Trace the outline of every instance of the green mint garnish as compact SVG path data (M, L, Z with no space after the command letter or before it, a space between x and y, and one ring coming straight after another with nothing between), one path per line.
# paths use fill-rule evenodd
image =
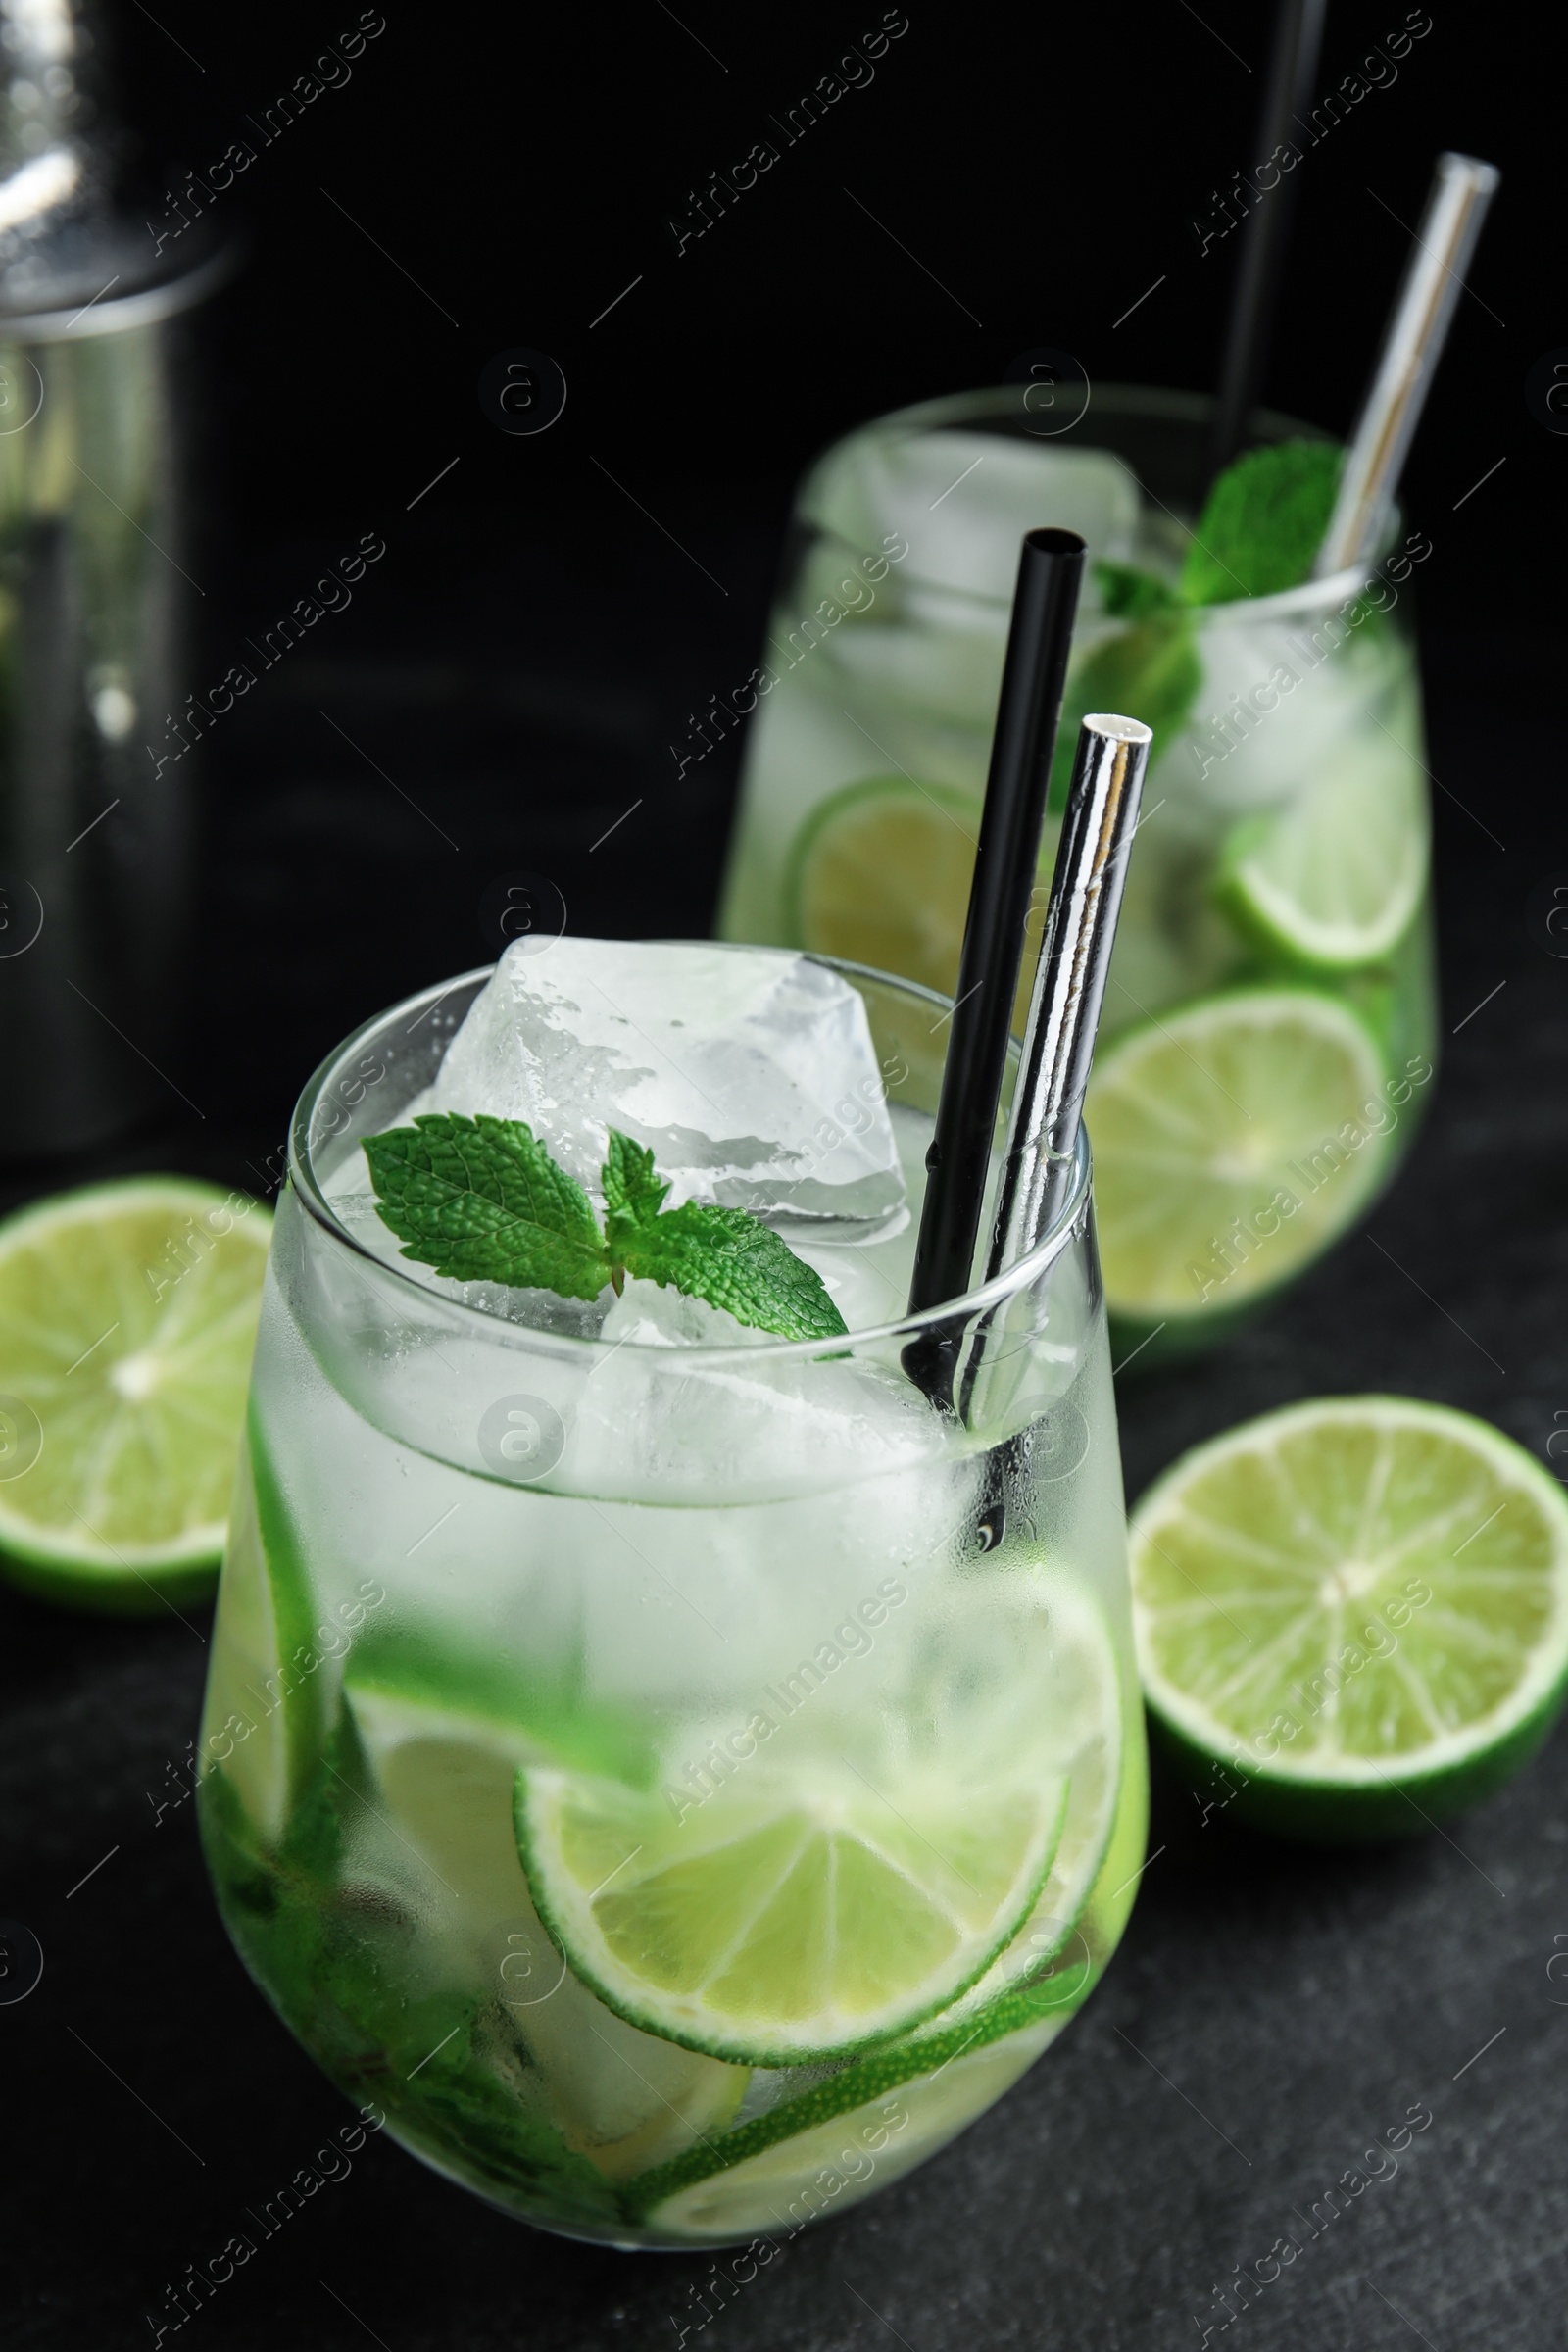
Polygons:
M1094 567L1106 612L1133 624L1091 654L1068 683L1051 784L1050 808L1064 808L1081 718L1094 710L1124 711L1142 718L1153 730L1152 759L1187 719L1203 680L1191 609L1287 590L1306 581L1325 535L1337 494L1343 452L1338 443L1293 440L1245 454L1216 477L1207 497L1175 585L1136 565L1105 560Z
M1213 483L1187 552L1179 585L1183 602L1198 606L1276 593L1305 582L1325 536L1337 494L1344 451L1334 442L1294 440L1248 453L1229 466Z
M482 1114L420 1114L412 1125L364 1139L380 1218L405 1246L401 1254L452 1280L550 1290L564 1298L596 1299L608 1283L619 1294L627 1273L704 1299L751 1326L790 1340L844 1336L847 1329L819 1275L748 1210L691 1202L664 1210L669 1183L657 1175L652 1152L611 1129L602 1179L606 1209L603 1232L585 1192L554 1159L525 1123Z
M1163 579L1133 564L1107 560L1097 563L1094 568L1106 612L1113 616L1140 619L1166 614L1180 608L1181 600L1176 589Z

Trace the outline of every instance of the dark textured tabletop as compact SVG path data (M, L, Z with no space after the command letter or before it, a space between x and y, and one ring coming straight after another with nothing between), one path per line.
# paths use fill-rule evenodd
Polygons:
M435 2352L729 2343L808 2352L896 2341L924 2352L994 2343L1154 2352L1231 2333L1251 2346L1539 2348L1561 2342L1567 2141L1568 1731L1503 1793L1443 1834L1350 1854L1268 1842L1158 1787L1149 1864L1127 1936L1102 1986L1047 2060L947 2152L861 2208L755 2265L596 2251L522 2229L373 2138L270 2238L247 2223L348 2119L344 2105L270 2012L228 1946L204 1881L182 1768L203 1690L207 1621L114 1624L55 1612L0 1590L0 1908L34 1931L46 1959L38 1990L0 2013L6 2344L57 2352L174 2339L169 2290L245 2232L258 2249L187 2323L194 2343ZM580 931L691 933L708 921L734 759L670 786L655 711L741 659L767 589L772 530L693 501L675 527L738 595L707 635L665 617L633 543L593 590L594 638L572 633L568 549L547 546L466 608L461 548L432 527L395 623L307 658L247 725L233 793L210 843L203 966L213 981L181 1072L195 1102L93 1166L175 1165L253 1184L279 1141L292 1086L351 1022L433 974L480 959L476 904L526 835L526 863L560 879ZM1562 1323L1568 1110L1568 975L1531 903L1565 852L1551 796L1528 788L1560 756L1546 718L1527 715L1548 648L1472 629L1436 594L1427 626L1446 1052L1435 1108L1394 1192L1282 1306L1201 1364L1123 1389L1120 1427L1130 1495L1189 1444L1259 1410L1307 1395L1389 1390L1486 1414L1545 1461L1568 1452L1568 1364ZM657 798L658 823L588 850L639 795ZM1241 2266L1267 2278L1228 2327L1217 2290ZM402 789L397 795L318 723L325 709ZM434 849L425 810L459 846ZM1496 711L1515 713L1504 759Z
M370 584L292 650L199 754L205 829L197 950L163 1100L143 1129L90 1161L0 1173L0 1208L83 1175L166 1167L265 1188L299 1086L332 1044L402 994L489 958L478 910L496 876L522 866L556 880L579 934L701 934L710 919L737 762L733 740L678 776L667 746L755 663L792 474L834 433L899 403L999 379L1014 354L1066 345L1098 382L1212 383L1263 62L1262 10L1245 0L1115 12L908 0L907 31L798 139L775 122L881 10L398 11L358 50L318 6L220 9L112 9L148 150L206 171L238 138L257 154L216 226L257 221L254 264L218 308L229 476L199 564L213 677L367 530L387 541ZM711 2344L751 2352L1202 2351L1552 2352L1568 2310L1568 1727L1508 1789L1442 1834L1350 1853L1271 1843L1160 1785L1138 1906L1103 1984L1040 2067L919 2172L759 2266L587 2249L519 2227L373 2137L269 2238L247 2217L317 2164L350 2113L252 1987L219 1925L181 1786L202 1693L208 1620L92 1621L32 1604L0 1583L0 1908L42 1944L42 1982L0 2013L0 2345L4 2352L99 2352L175 2342L244 2352L592 2352ZM1310 146L1268 395L1338 431L1348 427L1439 148L1495 156L1505 180L1406 481L1435 551L1420 579L1437 832L1445 1059L1430 1117L1393 1192L1283 1304L1203 1362L1122 1389L1120 1433L1131 1497L1195 1440L1299 1396L1390 1390L1477 1411L1568 1478L1568 965L1542 925L1541 889L1568 878L1561 716L1563 422L1524 387L1568 355L1556 252L1562 69L1545 27L1494 13L1384 10L1334 0L1323 74L1354 91ZM562 421L538 440L504 437L475 398L480 372L514 346L544 346L571 384ZM256 122L336 26L353 57L281 130ZM699 192L776 131L778 168L695 231ZM172 2293L243 2232L258 2250L176 2330Z

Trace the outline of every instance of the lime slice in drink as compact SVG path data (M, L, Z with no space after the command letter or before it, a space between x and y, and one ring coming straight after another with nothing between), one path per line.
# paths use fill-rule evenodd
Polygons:
M808 2222L825 2219L872 2187L884 2187L912 2169L985 2112L1034 2061L1058 2029L1049 2022L934 2064L935 2070L845 2109L835 2077L791 2106L797 2129L756 2154L662 2196L640 2215L649 2228L697 2243L731 2242L760 2235L790 2234ZM638 2203L635 2183L627 2201Z
M1396 1116L1386 1101L1382 1060L1367 1028L1338 1000L1302 989L1240 990L1200 1001L1116 1038L1098 1056L1085 1107L1094 1153L1096 1209L1107 1302L1117 1316L1170 1322L1230 1311L1286 1281L1354 1222L1382 1181Z
M906 2030L956 1998L1014 1937L1036 1901L1060 1838L1067 1776L1050 1764L1051 1730L1018 1720L1009 1757L993 1752L972 1782L940 1755L877 1759L868 1771L837 1753L837 1740L785 1771L759 1755L698 1807L604 1779L525 1766L516 1782L516 1834L536 1905L577 1972L612 2010L650 2032L730 2061L774 2066L839 2056Z
M1129 1739L1142 1739L1141 1708L1123 1702L1116 1656L1104 1621L1070 1588L1043 1575L1032 1581L1037 1594L1047 1599L1054 1645L1052 1685L1040 1697L1055 1724L1057 1752L1068 1757L1068 1799L1054 1855L1034 1904L1005 1948L954 2007L944 2026L969 2019L1020 1984L1042 1984L1054 1976L1060 1983L1083 1956L1079 1927L1091 1890L1101 1874L1118 1818ZM1144 1827L1141 1815L1131 1826L1139 1845L1126 1870L1135 1875Z
M805 948L906 976L949 996L956 988L978 837L980 808L976 799L949 787L918 784L900 774L852 784L817 806L792 853L785 896L795 936ZM1013 1026L1021 1033L1034 970L1045 895L1041 891L1026 945ZM1049 882L1060 821L1053 818L1045 829L1040 871Z
M1517 1445L1467 1414L1406 1399L1373 1396L1309 1401L1249 1423L1184 1456L1142 1500L1131 1521L1131 1558L1140 1660L1151 1712L1179 1763L1212 1806L1298 1836L1346 1840L1415 1833L1497 1788L1542 1742L1562 1702L1568 1674L1568 1500L1555 1481Z
M956 974L979 827L979 807L970 797L947 787L918 785L899 774L849 785L816 807L794 849L785 891L797 936L806 948L893 971L951 995Z
M1221 905L1264 949L1293 962L1325 970L1345 970L1386 959L1410 926L1425 887L1429 861L1429 826L1422 774L1414 761L1396 755L1369 767L1364 761L1339 761L1290 808L1247 820L1235 829L1222 854L1217 890Z
M284 1834L290 1807L318 1763L326 1729L318 1639L313 1620L311 1586L292 1517L253 1412L234 1487L204 1717L203 1767L220 1767L263 1844L274 1847Z
M823 2164L868 2186L870 2175L855 2147L873 2149L877 2183L895 2177L973 2119L1026 2069L1076 2012L1113 1946L1133 1898L1147 1829L1143 1707L1123 1705L1115 1650L1098 1613L1045 1573L1029 1579L1034 1609L998 1608L995 1630L1002 1643L1022 1654L1048 1628L1057 1671L1054 1684L1034 1686L1030 1703L1057 1725L1056 1751L1072 1753L1068 1801L1060 1841L1041 1892L1004 1952L969 1990L914 2033L873 2045L820 2080L806 2069L804 2084L728 2132L627 2186L627 2210L678 2232L710 2236L749 2214L815 2218L810 2188ZM901 2129L900 2112L913 2129L883 2154L876 2135L881 2125L890 2140Z
M85 1189L44 1201L0 1225L0 1545L15 1581L68 1602L133 1613L207 1592L223 1542L270 1223L267 1209L200 1183L145 1177Z
M576 2153L588 2156L608 2179L619 2180L671 2160L729 2124L746 2091L750 2072L646 2036L605 2011L574 1978L535 1912L518 1858L512 1821L513 1787L520 1759L538 1754L525 1730L483 1714L461 1715L409 1692L359 1683L350 1665L344 1691L374 1769L384 1813L417 1903L438 1909L464 1990L474 1985L505 2015L513 2037L528 2052L524 2084L539 2091L545 2114Z

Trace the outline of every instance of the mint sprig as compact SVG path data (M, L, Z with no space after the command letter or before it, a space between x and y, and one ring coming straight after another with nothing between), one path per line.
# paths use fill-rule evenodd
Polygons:
M1185 558L1179 584L1181 600L1188 605L1213 604L1277 593L1306 581L1332 516L1344 454L1337 442L1290 440L1245 454L1224 470L1212 484Z
M412 1125L364 1139L380 1218L404 1245L401 1254L452 1280L550 1290L566 1298L596 1299L608 1284L619 1295L628 1273L722 1307L743 1323L790 1340L845 1336L846 1327L817 1272L799 1258L771 1229L746 1210L690 1202L665 1210L669 1182L658 1177L653 1152L612 1128L601 1179L607 1213L602 1230L587 1195L524 1123L491 1115L420 1114Z
M1279 592L1306 581L1332 514L1344 453L1337 443L1294 440L1248 453L1229 466L1211 485L1175 585L1137 565L1105 561L1094 566L1106 612L1132 625L1095 649L1068 683L1051 782L1050 807L1064 808L1081 719L1095 710L1127 711L1152 728L1152 760L1185 722L1201 687L1203 671L1196 644L1195 608Z

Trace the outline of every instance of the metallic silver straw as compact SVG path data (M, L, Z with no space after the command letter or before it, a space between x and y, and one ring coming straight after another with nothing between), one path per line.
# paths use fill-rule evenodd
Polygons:
M1440 156L1429 200L1385 337L1374 378L1346 458L1336 506L1312 576L1323 578L1370 559L1376 547L1448 331L1462 282L1499 175L1493 165L1448 151Z
M1070 1188L1075 1145L1152 737L1150 726L1130 717L1090 713L1082 722L1021 1054L987 1275L988 1282L1030 1251L1051 1227Z

